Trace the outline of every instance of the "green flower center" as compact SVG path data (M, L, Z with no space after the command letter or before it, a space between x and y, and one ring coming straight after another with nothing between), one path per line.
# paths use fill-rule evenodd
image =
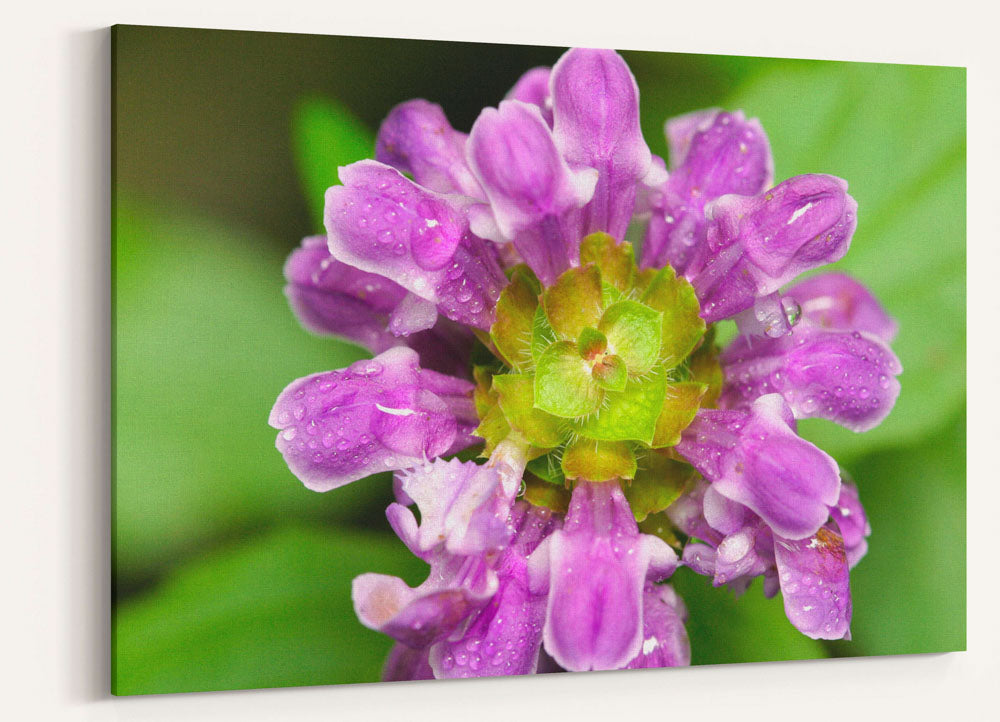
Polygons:
M497 316L489 338L502 365L476 367L476 401L481 423L476 433L486 440L486 455L505 437L518 433L530 446L526 497L531 503L558 508L564 501L560 492L578 480L599 481L620 480L638 519L667 508L695 474L670 452L701 406L713 406L722 384L712 330L706 328L693 287L670 268L638 270L630 243L618 243L608 234L595 233L581 241L580 266L568 270L545 289L526 265L515 267L497 305Z

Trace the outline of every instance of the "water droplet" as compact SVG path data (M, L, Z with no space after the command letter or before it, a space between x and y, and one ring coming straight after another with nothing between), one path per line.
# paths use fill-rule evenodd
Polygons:
M802 313L801 307L795 299L790 297L783 297L781 300L782 309L789 326L794 327L800 320Z

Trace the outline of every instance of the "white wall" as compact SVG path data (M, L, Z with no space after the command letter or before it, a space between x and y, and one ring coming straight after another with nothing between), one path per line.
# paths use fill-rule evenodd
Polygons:
M998 473L991 453L996 446L998 296L994 276L1000 261L996 190L1000 81L993 12L971 0L937 3L857 1L819 3L755 0L572 3L562 10L531 0L504 0L494 3L390 0L354 3L177 0L144 4L99 0L49 3L23 0L4 9L0 176L0 303L3 316L0 357L3 490L0 523L5 577L0 645L0 705L7 719L134 720L411 719L627 719L867 719L997 718L994 700L1000 668L1000 639L996 622ZM116 699L107 696L108 575L108 210L108 33L103 29L115 22L285 31L629 47L643 49L962 65L969 66L969 301L970 313L969 652L956 654L549 677L513 681L359 686Z

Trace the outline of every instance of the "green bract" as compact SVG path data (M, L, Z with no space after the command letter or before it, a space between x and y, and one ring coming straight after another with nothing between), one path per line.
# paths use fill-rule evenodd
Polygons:
M477 406L482 422L477 432L490 450L508 433L520 434L530 445L529 478L534 479L529 501L547 506L553 503L551 495L538 490L537 483L568 484L580 478L591 481L634 480L627 490L638 519L661 510L671 503L694 473L690 467L655 450L674 446L702 404L715 401L718 362L692 287L669 268L638 271L631 245L599 232L581 241L580 265L563 272L552 285L543 288L527 266L515 267L499 300L490 339L505 368L494 374L477 368Z

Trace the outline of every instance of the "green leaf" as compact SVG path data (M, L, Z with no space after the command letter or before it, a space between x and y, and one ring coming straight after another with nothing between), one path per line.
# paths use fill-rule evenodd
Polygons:
M554 448L563 442L568 434L568 428L563 420L534 407L534 379L533 375L517 374L506 374L493 376L493 386L499 395L499 404L510 426L521 433L535 446L542 448Z
M554 483L545 481L532 474L526 474L524 481L524 491L523 496L526 501L535 506L543 507L559 513L564 513L569 509L570 493ZM559 482L561 485L564 480Z
M963 404L966 394L966 118L965 70L961 68L816 62L795 64L781 63L734 94L725 105L743 108L749 116L758 116L770 138L778 180L803 172L827 172L846 179L858 204L858 226L848 254L832 268L850 273L866 284L899 322L900 332L893 346L902 363L901 392L894 410L879 428L859 436L826 421L803 421L800 431L839 459L877 447L922 437Z
M510 367L518 371L529 371L534 366L531 351L532 331L535 313L538 308L538 294L526 274L514 271L509 284L501 293L496 306L496 320L490 330L490 335L497 349Z
M549 453L529 461L526 468L532 474L548 483L561 487L565 485L566 481L561 464L555 453Z
M713 324L709 328L701 345L690 356L688 362L688 370L691 380L705 384L708 388L701 402L701 407L714 408L721 393L724 378L719 359L719 351L715 341L717 325Z
M624 300L628 298L623 292L611 284L602 281L601 287L602 299L602 306L606 308L614 303Z
M477 415L481 418L493 407L496 405L498 397L492 386L493 371L488 367L480 365L473 365L473 379L475 383L475 387L473 393L473 398Z
M316 230L321 232L324 227L323 215L326 189L339 183L337 168L373 156L374 138L370 130L337 101L327 98L313 97L302 101L296 109L293 118L293 134L295 157L307 201L312 213Z
M569 479L582 479L598 482L608 481L619 478L630 479L634 477L636 472L636 459L628 444L624 442L604 442L581 438L567 446L562 457L562 467L565 477Z
M673 446L679 443L682 431L690 425L708 388L705 384L694 382L667 383L662 410L657 420L653 439L651 446L658 448Z
M600 273L595 266L568 269L557 278L555 283L544 292L542 301L548 321L559 337L566 340L576 340L585 327L597 327L603 311Z
M112 693L126 695L377 681L392 639L361 626L352 609L350 579L359 574L372 571L402 576L411 584L419 583L426 567L418 559L400 551L401 544L387 535L297 526L246 539L196 559L183 566L146 595L121 605L114 616L112 630Z
M281 390L294 379L316 372L343 367L369 354L348 343L308 334L297 322L282 292L285 255L270 239L230 223L223 225L191 214L169 214L119 198L114 234L114 405L113 549L115 577L119 586L144 582L159 570L211 542L259 528L277 519L354 519L367 513L379 515L392 496L388 476L373 477L321 495L309 490L296 479L274 447L277 432L267 424L269 411Z
M488 457L500 442L507 437L511 430L507 418L498 403L487 410L473 434L484 440L485 444L482 453L483 457Z
M582 421L574 423L574 427L580 435L592 439L608 441L638 441L649 445L653 439L657 419L662 409L666 386L666 373L660 365L641 377L629 379L625 390L619 393L607 392L599 412Z
M648 451L637 456L638 469L632 482L624 487L624 492L637 522L641 522L651 514L665 510L678 498L686 486L695 476L695 471L690 465L674 460L662 452Z
M539 306L536 310L532 323L531 352L534 364L537 364L541 356L552 344L556 342L556 335L546 317L543 307Z
M699 315L700 308L693 289L686 279L677 277L672 267L666 266L650 278L641 301L652 308L662 312L662 324L660 356L667 368L672 368L679 364L692 350L705 331L705 324Z
M627 293L632 286L636 270L634 252L631 244L626 242L619 244L611 235L601 232L588 235L581 241L580 250L580 262L582 266L592 262L599 269L602 280L621 291Z
M604 393L592 377L590 367L580 356L575 342L561 341L550 346L538 360L534 384L534 397L536 407L553 415L564 418L572 418L585 416L594 412L600 405Z
M605 335L615 354L623 358L630 374L640 374L649 370L657 360L661 342L662 313L635 301L623 300L612 305L605 310L598 327Z

